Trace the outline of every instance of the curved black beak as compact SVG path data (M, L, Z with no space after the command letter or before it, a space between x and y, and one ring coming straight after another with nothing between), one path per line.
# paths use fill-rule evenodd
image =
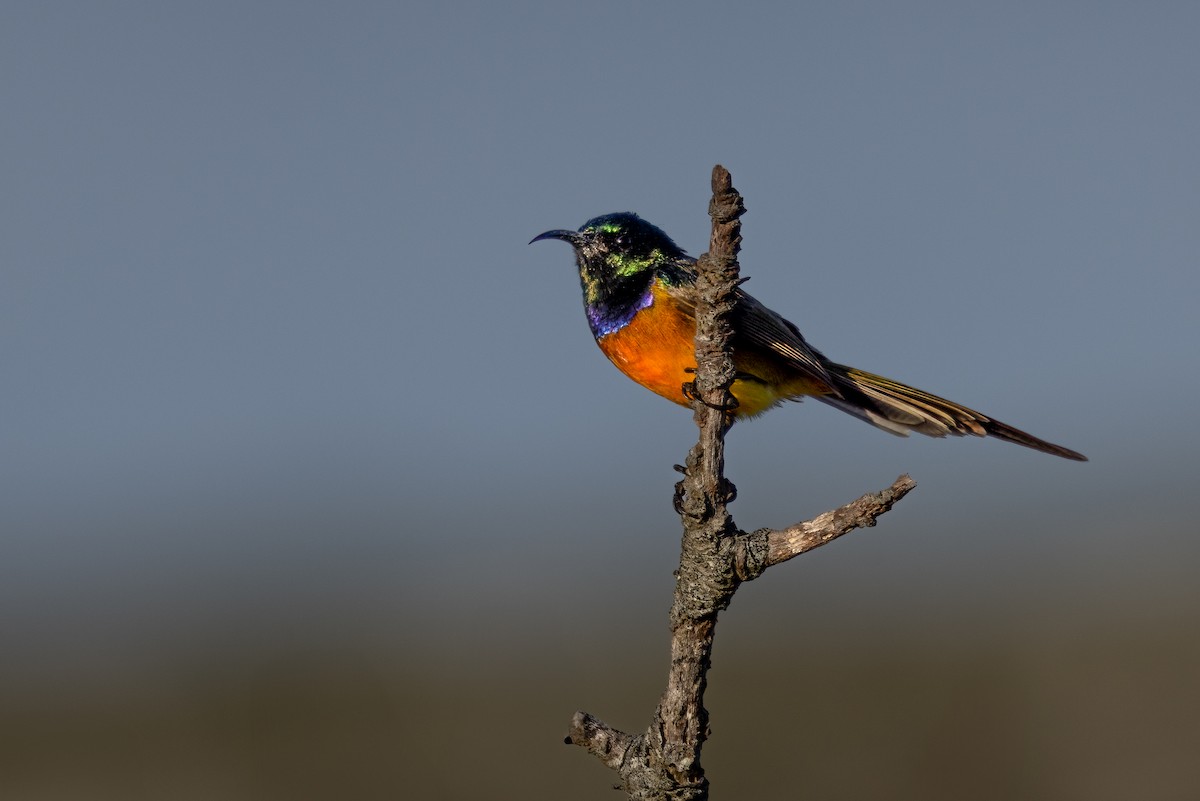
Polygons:
M540 234L534 237L528 244L543 240L554 239L567 242L573 246L578 242L579 232L563 229L553 229Z

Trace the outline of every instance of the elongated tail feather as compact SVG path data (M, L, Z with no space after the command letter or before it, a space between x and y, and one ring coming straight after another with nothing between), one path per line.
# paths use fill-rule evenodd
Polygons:
M933 437L974 435L994 437L1050 454L1077 461L1087 461L1086 457L1077 452L1045 441L956 403L881 376L834 363L827 363L827 368L841 396L816 396L821 400L893 434L904 436L913 431Z

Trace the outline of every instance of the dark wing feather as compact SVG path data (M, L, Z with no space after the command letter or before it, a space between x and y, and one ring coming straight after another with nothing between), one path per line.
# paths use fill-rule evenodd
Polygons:
M787 360L789 364L805 377L816 383L825 385L837 396L836 384L826 365L828 361L821 353L808 344L796 326L758 301L752 296L739 289L737 293L738 306L734 313L733 325L736 332L755 346L775 353Z

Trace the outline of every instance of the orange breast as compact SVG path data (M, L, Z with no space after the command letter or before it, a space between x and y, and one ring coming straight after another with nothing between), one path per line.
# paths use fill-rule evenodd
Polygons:
M638 312L628 325L597 340L599 347L615 366L636 382L671 401L684 405L688 404L681 387L694 377L685 370L695 367L693 338L695 327L693 318L679 308L665 291L655 285L653 304Z
M690 312L680 308L662 287L655 284L652 304L638 313L626 327L598 339L600 349L627 376L658 395L684 406L690 405L683 393L682 386L693 380L694 374L687 371L695 368L694 347L695 324ZM763 412L785 399L814 393L814 387L800 376L781 357L759 350L743 348L739 353L735 347L735 363L739 372L756 377L736 380L730 390L739 403L736 417L751 417Z

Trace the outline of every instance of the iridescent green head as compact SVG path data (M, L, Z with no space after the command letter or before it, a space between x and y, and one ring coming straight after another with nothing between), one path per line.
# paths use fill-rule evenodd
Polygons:
M629 276L649 270L667 260L687 257L685 252L676 245L664 231L631 212L621 212L599 216L587 221L578 231L560 230L548 231L534 238L530 243L545 239L557 239L568 242L575 250L581 269L596 275Z
M680 267L693 261L665 232L631 212L621 212L594 217L576 231L559 229L545 232L532 240L556 239L570 243L574 250L589 319L594 334L599 337L624 327L637 311L651 304L651 289L656 276L673 283L685 277Z

